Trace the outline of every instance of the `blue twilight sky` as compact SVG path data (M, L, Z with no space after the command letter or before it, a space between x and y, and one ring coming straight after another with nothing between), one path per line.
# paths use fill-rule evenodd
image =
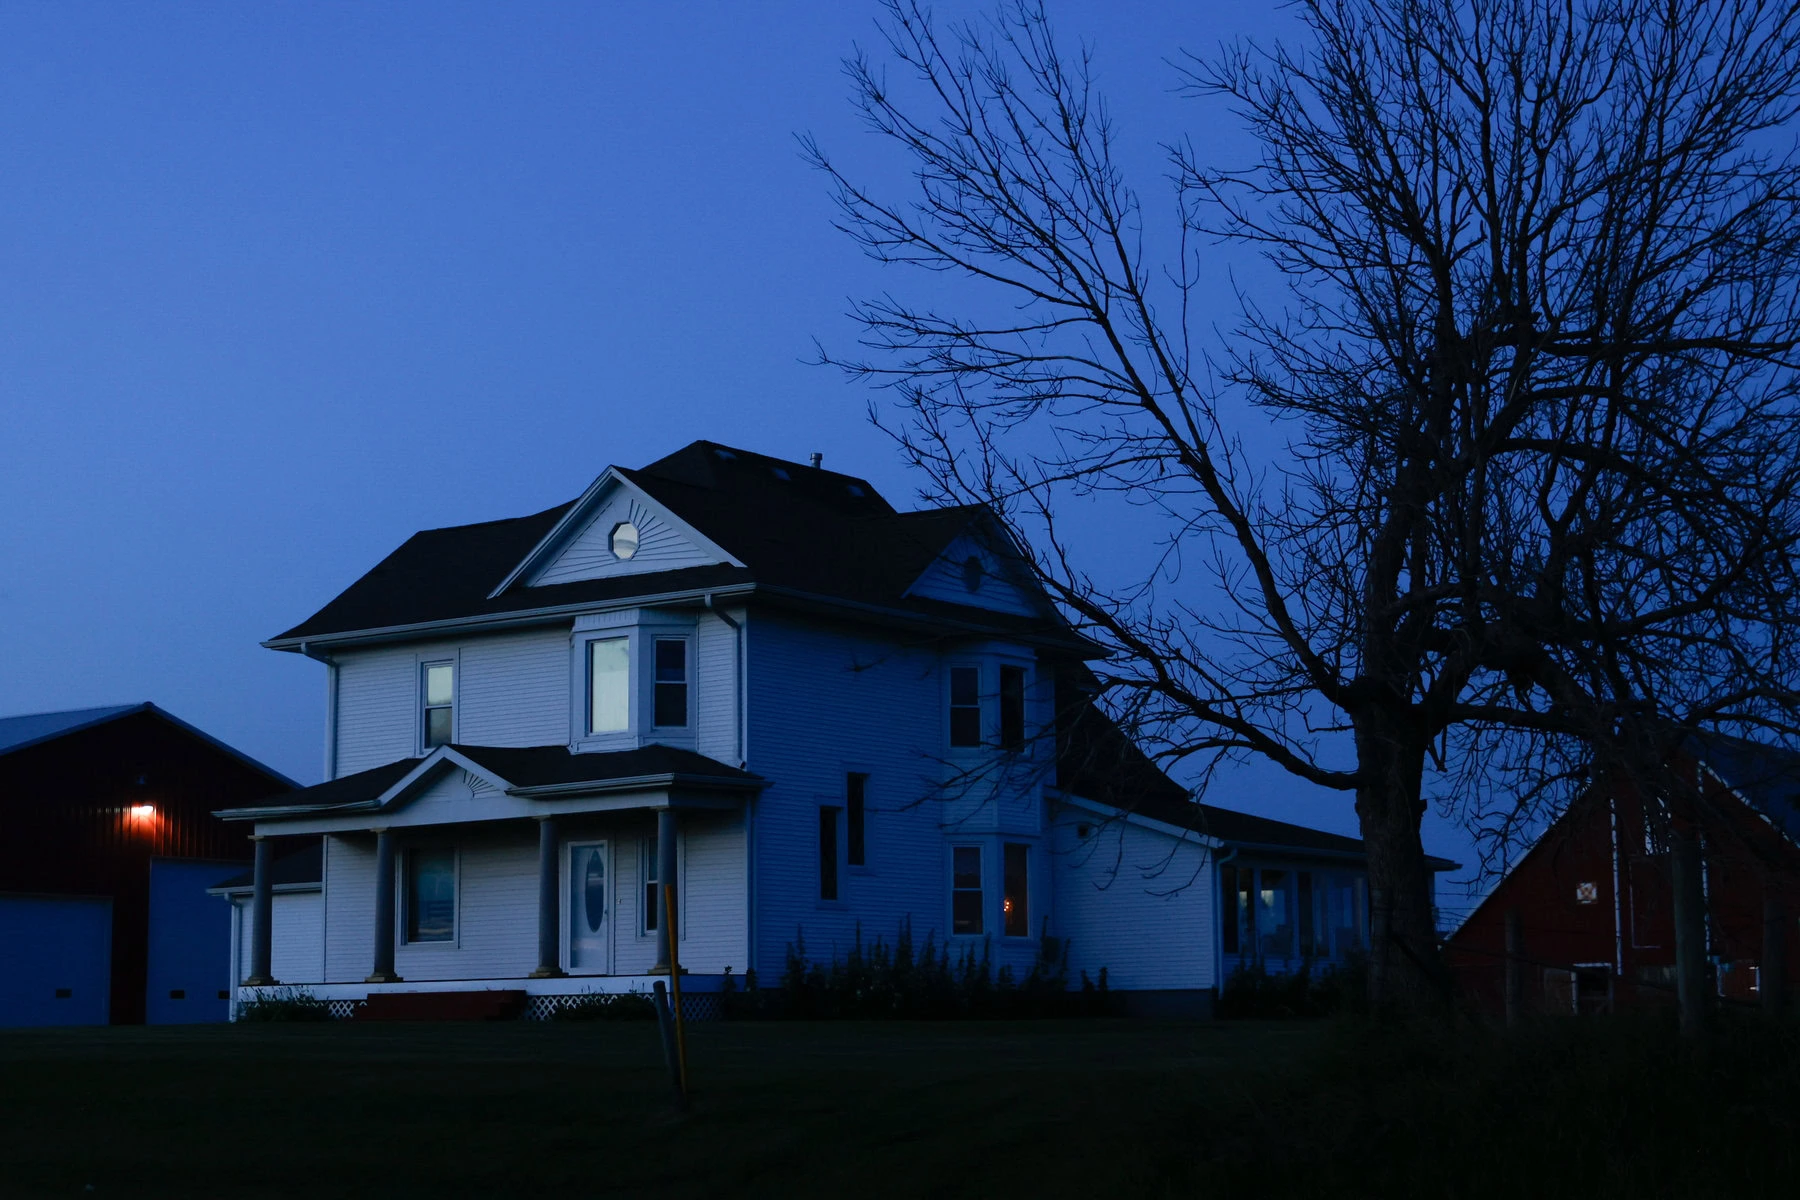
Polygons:
M309 614L416 529L531 513L574 496L607 464L639 465L701 436L799 460L814 449L907 505L916 486L864 414L870 394L807 362L814 339L847 347L846 297L911 282L871 266L830 225L826 188L798 158L793 135L810 130L839 158L890 178L899 162L855 122L839 62L854 44L876 45L871 2L775 4L8 4L0 7L0 513L0 714L151 699L305 783L321 775L323 669L257 643ZM1189 133L1223 153L1242 148L1217 110L1175 95L1170 54L1286 27L1254 5L1052 1L1060 32L1089 39L1139 187L1159 202L1160 142ZM1350 802L1265 770L1243 770L1214 791L1215 802L1354 833ZM1466 837L1434 816L1426 846L1472 863ZM939 3L940 17L987 12L988 4Z

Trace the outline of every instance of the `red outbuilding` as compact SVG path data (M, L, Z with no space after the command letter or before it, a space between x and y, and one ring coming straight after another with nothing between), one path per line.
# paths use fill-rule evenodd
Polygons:
M149 703L0 718L0 1025L225 1019L228 978L228 909L205 891L252 855L244 833L211 815L294 787L294 782Z
M1521 1003L1528 1012L1605 1012L1638 1004L1672 1003L1675 995L1675 934L1669 820L1661 806L1624 787L1595 787L1552 825L1447 942L1447 957L1463 993L1477 1008L1497 1014L1504 1011L1509 919L1516 924L1514 957L1521 962ZM1713 737L1696 744L1693 766L1702 782L1699 825L1706 904L1706 954L1715 988L1728 1001L1757 1001L1769 962L1781 967L1788 996L1800 980L1800 922L1800 755L1740 740Z

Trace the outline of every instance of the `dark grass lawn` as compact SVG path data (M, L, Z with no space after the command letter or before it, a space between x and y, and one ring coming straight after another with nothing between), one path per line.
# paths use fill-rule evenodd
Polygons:
M277 1197L522 1195L1123 1196L1722 1196L1800 1196L1800 1043L1791 1027L1747 1025L1729 1030L1702 1056L1685 1052L1661 1024L1564 1021L1505 1038L1480 1030L1404 1035L1359 1025L1084 1023L732 1023L690 1027L694 1110L674 1116L652 1024L309 1025L0 1032L0 1195Z

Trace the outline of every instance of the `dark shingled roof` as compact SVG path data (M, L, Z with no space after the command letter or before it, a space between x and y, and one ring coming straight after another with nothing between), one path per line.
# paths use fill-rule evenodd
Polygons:
M1059 723L1058 786L1068 793L1131 813L1220 839L1229 845L1264 848L1297 854L1364 855L1362 840L1194 801L1187 790L1171 779L1096 706L1089 704L1073 708ZM1428 855L1427 862L1433 871L1452 871L1460 864Z
M251 803L238 806L233 811L303 805L324 807L365 802L379 796L423 761L418 758L406 758L319 784L265 797Z
M670 775L734 786L758 786L760 777L689 750L655 743L624 751L571 753L565 745L519 748L459 745L451 747L519 788L605 782Z
M562 745L518 748L454 744L450 748L497 775L515 789L590 783L599 784L648 777L677 776L688 782L721 787L752 788L762 785L761 777L691 751L658 744L621 751L575 754ZM266 798L244 808L328 807L373 802L423 762L422 758L406 758L331 781Z
M527 517L418 532L318 612L270 641L298 639L747 584L831 600L886 606L935 620L952 619L989 628L1074 639L1055 617L1032 618L906 597L904 592L958 534L988 517L980 507L958 507L899 513L863 479L701 441L640 469L617 469L619 474L746 566L722 564L534 587L516 581L497 597L489 595L570 512L575 500Z

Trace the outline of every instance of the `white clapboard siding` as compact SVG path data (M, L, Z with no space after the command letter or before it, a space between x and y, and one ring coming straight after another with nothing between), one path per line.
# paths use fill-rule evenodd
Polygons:
M956 539L908 589L907 595L1026 616L1043 615L1048 607L1038 595L1014 580L1023 576L1024 565L1000 557L967 534ZM965 562L972 557L979 558L983 564L983 573L976 591L969 591L965 577Z
M421 753L421 673L424 663L450 660L455 666L453 739L466 744L512 746L567 744L570 734L570 626L560 625L472 637L461 641L436 641L341 652L339 656L337 774L343 776Z
M655 936L643 932L643 856L655 849L655 822L649 815L628 814L608 827L612 837L615 891L614 970L621 974L643 974L655 964L656 954Z
M338 656L337 746L336 770L341 777L419 753L420 735L420 648L411 645L342 652ZM431 658L454 657L454 646L427 646Z
M454 942L407 944L402 936L396 939L396 972L405 980L521 978L537 966L537 844L535 830L508 823L423 831L400 845L397 871L403 868L404 854L415 844L454 846L457 854L457 935Z
M696 747L698 752L730 765L738 765L737 726L737 634L725 621L709 613L697 623L695 641L695 693ZM742 609L730 614L741 623L745 619Z
M374 854L374 834L351 836L327 835L324 840L325 953L327 982L355 982L365 979L373 970Z
M396 944L396 972L405 980L521 978L537 966L537 847L535 831L521 823L493 822L409 831L397 845L396 875L403 889L405 851L415 845L452 846L458 854L457 937L453 943ZM741 974L747 959L746 869L743 827L740 815L704 813L686 817L681 841L684 968L710 974L729 966ZM656 961L655 937L641 934L641 853L654 839L654 822L647 814L631 813L566 821L564 841L607 840L613 859L614 972L641 975ZM373 838L333 838L327 851L328 975L335 983L359 981L371 971L373 959ZM452 791L458 775L432 791Z
M531 587L704 565L721 561L684 535L669 518L624 489L619 487L588 521L570 536L548 562L527 580ZM609 543L614 526L627 520L636 527L639 537L638 549L630 559L622 559L613 554Z
M283 985L317 984L324 981L324 906L321 892L277 892L272 895L271 934L271 973ZM233 925L239 939L235 960L239 981L249 973L251 959L250 939L253 926L250 897L237 897L233 902L239 911Z
M682 881L679 917L682 934L679 953L682 967L700 973L718 973L729 967L740 978L747 966L748 935L744 825L740 813L722 814L689 814L682 819Z
M1106 821L1089 813L1069 812L1051 827L1057 934L1068 939L1071 976L1084 969L1092 979L1105 966L1111 989L1203 989L1215 986L1212 867L1200 845L1119 820ZM1084 841L1076 830L1085 824L1091 831Z
M457 740L466 744L497 746L533 746L566 744L570 736L570 630L564 626L488 636L464 643L458 659Z

